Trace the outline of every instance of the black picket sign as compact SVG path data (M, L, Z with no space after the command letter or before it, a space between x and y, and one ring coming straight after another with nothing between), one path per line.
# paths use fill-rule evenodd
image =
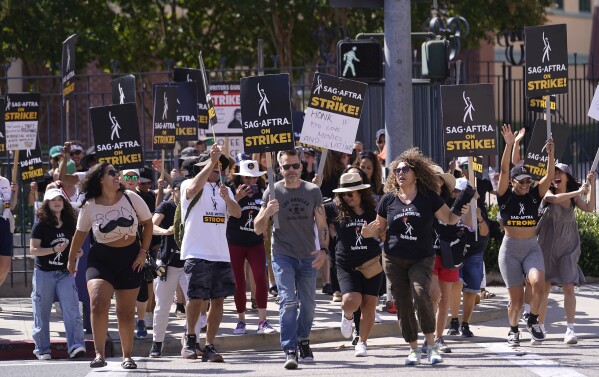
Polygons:
M75 33L66 39L62 44L62 62L61 66L62 78L62 90L64 99L68 98L75 90L75 53L76 41L77 37Z
M135 79L134 75L126 75L111 81L112 102L115 106L117 104L134 103L136 102Z
M204 87L203 75L200 69L182 68L174 68L174 82L196 82L196 89L197 113L198 127L201 129L208 129L208 109L206 103L206 97Z
M176 135L177 111L177 86L156 84L154 88L153 139L153 149L158 150L162 149L171 150L175 147Z
M544 148L547 137L547 122L542 119L537 119L535 123L530 142L525 156L524 163L533 179L538 181L547 173L547 163L548 159L546 151ZM564 154L570 135L570 128L565 125L552 123L551 127L554 144L554 154L555 160L560 160Z
M565 24L559 24L557 25L548 25L529 27L525 28L526 69L525 73L526 89L525 94L527 98L534 97L541 97L545 95L568 93L568 59L567 36L567 28Z

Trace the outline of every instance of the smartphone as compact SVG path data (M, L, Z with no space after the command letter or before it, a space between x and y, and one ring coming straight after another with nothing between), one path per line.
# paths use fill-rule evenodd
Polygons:
M248 186L250 190L250 194L253 195L257 193L258 191L258 185L256 184L252 184Z

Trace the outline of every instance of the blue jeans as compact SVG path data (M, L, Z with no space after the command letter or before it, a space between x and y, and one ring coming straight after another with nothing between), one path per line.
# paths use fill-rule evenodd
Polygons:
M280 339L282 349L286 352L289 350L296 350L298 345L298 340L308 339L309 337L314 317L315 308L316 274L317 270L311 267L314 258L302 260L282 255L273 255L272 264L274 274L278 289L280 309ZM299 301L300 307L298 312L298 303Z
M459 274L464 283L463 290L464 292L475 293L480 293L480 288L483 277L483 263L484 259L483 256L484 252L482 252L469 256L468 255L464 258L463 265L459 270Z
M34 321L32 336L35 343L35 348L34 353L41 354L50 354L50 336L49 327L51 308L56 294L60 302L67 339L67 349L69 353L78 347L85 346L82 319L79 310L79 303L77 290L74 277L67 271L45 271L35 268L33 273L32 284L32 304Z

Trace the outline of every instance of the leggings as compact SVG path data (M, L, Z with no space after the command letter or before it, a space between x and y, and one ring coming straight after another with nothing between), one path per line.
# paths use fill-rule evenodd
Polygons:
M233 271L235 282L235 294L234 298L236 309L238 313L244 313L246 310L247 297L246 292L245 260L247 260L250 266L255 284L256 290L256 301L259 309L265 309L267 304L267 296L268 292L266 274L266 252L263 243L251 246L242 246L229 244L231 263L231 267Z

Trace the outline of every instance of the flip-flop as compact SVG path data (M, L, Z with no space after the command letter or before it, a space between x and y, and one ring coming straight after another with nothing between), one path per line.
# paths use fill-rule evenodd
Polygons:
M121 364L121 367L124 369L137 369L137 365L133 359L131 358L125 358Z
M90 367L93 368L98 368L107 366L107 362L105 360L102 356L98 356L91 362L90 363Z

